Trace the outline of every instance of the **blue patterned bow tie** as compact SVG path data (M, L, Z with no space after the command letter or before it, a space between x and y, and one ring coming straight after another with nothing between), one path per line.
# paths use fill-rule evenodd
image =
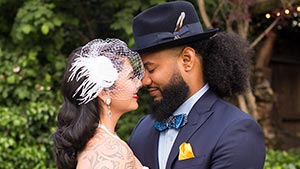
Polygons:
M181 115L171 116L167 119L160 122L156 121L154 122L154 126L159 132L160 130L160 132L170 128L173 128L177 130L182 127L187 123L187 115L183 114L179 114Z

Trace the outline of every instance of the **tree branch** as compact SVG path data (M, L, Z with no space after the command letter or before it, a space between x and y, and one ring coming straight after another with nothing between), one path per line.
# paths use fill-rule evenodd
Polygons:
M210 20L207 14L204 0L197 0L200 12L200 14L206 27L206 28L211 29L209 28L213 28Z
M212 18L212 21L214 21L214 20L217 16L217 15L222 8L225 2L223 1L225 0L219 0L219 4L217 9L215 11ZM221 2L220 3L220 1L221 1ZM224 17L224 19L225 19L225 18Z
M269 33L274 27L278 23L279 19L280 18L276 18L268 28L266 28L266 30L257 37L251 44L251 48L253 48L261 41L263 37Z

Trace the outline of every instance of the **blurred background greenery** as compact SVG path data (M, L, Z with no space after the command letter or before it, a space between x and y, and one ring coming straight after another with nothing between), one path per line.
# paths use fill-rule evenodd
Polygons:
M60 84L68 54L77 47L95 38L119 38L128 43L131 48L134 44L131 26L133 17L141 11L153 5L165 2L166 0L82 0L0 0L0 169L9 169L13 168L24 169L38 169L55 168L52 152L52 144L50 137L55 130L58 110L63 101L60 92ZM294 150L282 151L269 149L265 169L288 169L300 168L300 153ZM143 89L140 94L139 109L122 117L118 125L118 135L127 141L133 128L140 118L146 114L148 96ZM208 15L213 16L219 0L206 0ZM219 21L214 23L225 30L226 22ZM255 35L255 26L251 26L251 30ZM197 1L190 0L197 6ZM253 38L250 32L249 39Z

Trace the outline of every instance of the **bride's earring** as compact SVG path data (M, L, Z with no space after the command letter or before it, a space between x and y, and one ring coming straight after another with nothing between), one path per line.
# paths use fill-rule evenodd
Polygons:
M105 102L106 106L107 104L108 109L107 114L109 118L111 117L112 113L110 109L111 99L112 98L108 97Z

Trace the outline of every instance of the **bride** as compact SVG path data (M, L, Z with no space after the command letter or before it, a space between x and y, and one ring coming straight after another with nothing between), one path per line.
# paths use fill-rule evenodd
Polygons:
M95 39L84 46L75 50L70 54L62 85L62 93L64 97L64 102L58 114L58 129L53 135L55 160L58 169L101 169L99 168L135 169L148 168L143 166L135 156L127 144L117 136L115 129L118 119L125 113L138 108L137 98L138 100L137 92L141 86L141 82L144 72L144 68L140 57L137 53L130 50L125 43L118 39Z

